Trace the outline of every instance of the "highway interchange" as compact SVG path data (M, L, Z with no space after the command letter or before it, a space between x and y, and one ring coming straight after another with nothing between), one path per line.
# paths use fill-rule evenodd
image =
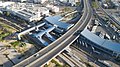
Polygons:
M112 22L113 20L113 24L114 22L115 24L118 29L120 29L120 25L119 21L118 21L107 13L100 5L98 1L99 0L96 0L96 2L99 6L99 7L108 17ZM120 37L118 33L112 32L111 34L115 35L117 40L120 40ZM114 30L110 28L108 24L109 29L108 27L109 31L113 31ZM100 17L97 18L102 19ZM100 20L103 22L105 21ZM97 14L96 13L96 15L97 15Z
M57 39L47 46L37 52L31 56L27 58L15 65L12 67L36 67L43 66L57 56L61 55L60 56L62 55L60 54L62 54L66 55L63 53L61 53L65 50L70 47L70 45L74 43L74 41L75 43L77 39L78 41L80 37L84 36L85 35L81 35L82 33L80 32L82 32L86 29L88 24L91 22L93 15L96 15L98 21L103 28L108 34L109 36L110 34L110 37L112 40L114 35L116 38L116 40L119 40L120 38L118 33L114 31L114 29L110 27L109 26L96 12L91 5L91 0L81 0L81 2L83 1L82 5L80 6L79 6L82 10L83 12L81 17L78 21L78 22L74 24L74 26L67 31L67 32ZM113 18L100 6L98 1L96 0L96 2L99 6L100 9L107 15L110 20L114 22L117 27L119 28L120 25L118 21L117 21ZM20 36L21 35L27 32L20 32L22 33L19 36L18 38L20 38ZM100 64L102 65L97 59L96 63ZM90 40L90 39L87 40L87 37L84 38L86 38L86 42L87 41ZM50 33L46 31L47 32L43 31L45 33ZM33 28L30 29L37 29L33 27ZM82 44L88 44L87 42L85 43ZM113 49L113 53L114 55L114 51ZM92 59L90 56L88 57ZM80 12L82 11L80 10L79 10ZM74 48L73 48L74 50L76 49ZM118 54L117 54L118 56L120 55ZM91 60L91 61L95 62L92 60ZM77 66L79 63L77 64L76 62ZM84 4L84 9L83 7ZM110 32L113 31L115 32ZM119 49L118 52L119 54ZM54 26L53 28L55 28ZM41 36L42 38L42 35ZM104 45L104 42L103 43ZM104 67L104 64L103 65Z
M34 57L34 55L33 55L26 59L14 66L14 67L27 66L27 65L32 67L32 66L36 67L34 66L40 66L45 64L46 62L52 60L50 59L54 57L58 55L56 54L58 54L64 50L64 48L65 48L71 44L73 44L71 43L75 41L73 40L76 40L79 36L79 34L76 34L76 32L84 30L84 29L89 22L90 19L92 15L91 10L91 8L88 0L84 0L84 11L83 15L80 20L76 23L74 27L73 27L68 31L61 37L59 38L55 41L43 49L36 53L40 55L38 57Z

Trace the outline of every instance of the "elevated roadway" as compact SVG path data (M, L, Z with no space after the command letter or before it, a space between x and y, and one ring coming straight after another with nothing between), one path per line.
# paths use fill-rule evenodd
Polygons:
M44 65L46 63L56 56L60 53L71 44L79 37L79 34L77 33L76 32L84 30L84 29L88 23L91 18L92 14L91 13L91 8L89 3L88 0L84 0L84 11L83 15L79 21L68 31L62 36L52 43L38 52L36 54L38 54L40 55L36 57L34 56L35 54L31 56L30 57L15 65L14 67L26 67L24 66L29 67L35 67Z
M118 21L107 13L100 5L98 1L99 0L95 0L98 5L100 8L109 18L111 20L116 24L117 24L119 28L120 25L120 22Z
M114 31L114 29L110 27L111 26L107 24L104 20L105 19L103 19L97 14L95 10L94 9L94 14L95 14L98 20L101 25L101 26L107 33L111 38L112 40L114 35L118 41L119 39L120 41L119 34L118 33Z
M60 44L58 44L58 45L54 47L55 48L51 50L36 60L25 67L32 67L41 66L45 64L53 58L55 57L60 53L71 44L79 37L79 34L77 33L76 32L84 30L84 29L88 23L91 18L91 15L92 17L90 6L88 1L86 4L86 1L84 1L85 5L84 11L85 9L85 11L82 17L78 22L79 23L75 23L77 24L66 33L64 34L68 34L66 36L62 35L65 36L61 39L65 39L61 42L60 42ZM53 44L59 43L59 42L60 41L57 42L55 43L56 42L51 43Z
M99 0L96 0L96 2L102 11L107 15L110 20L114 22L115 26L119 29L117 30L120 30L120 22L118 21L107 13L100 5L98 1ZM115 33L113 34L116 36L116 40L118 40L119 42L120 38L119 34ZM100 19L100 18L99 17L99 19ZM110 29L110 28L109 27L109 29ZM112 31L112 30L111 29L111 31Z

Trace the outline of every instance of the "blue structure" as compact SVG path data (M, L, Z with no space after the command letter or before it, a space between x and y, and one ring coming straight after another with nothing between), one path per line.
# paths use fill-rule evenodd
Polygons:
M42 23L38 25L30 28L19 33L18 33L17 37L20 41L21 39L21 37L20 36L30 32L31 31L40 29L38 28L41 27L45 25L45 23Z
M87 43L92 43L90 42L95 43L91 45L94 46L99 49L109 54L114 55L115 53L115 56L120 58L120 44L119 43L111 42L113 41L103 39L89 31L90 30L85 29L85 30L81 32L81 35L86 38L82 40L85 40L86 43L88 39L90 41Z
M33 41L34 40L37 44L41 44L41 43L45 46L49 45L48 44L46 41L42 39L42 37L44 34L48 36L47 37L53 41L56 40L48 33L55 29L54 25L53 27L51 27L43 31L39 31L39 33L36 33L31 35Z
M70 24L59 21L62 17L58 15L57 16L53 16L47 17L44 19L49 23L55 26L58 26L56 27L62 29L67 30L73 26L75 24Z

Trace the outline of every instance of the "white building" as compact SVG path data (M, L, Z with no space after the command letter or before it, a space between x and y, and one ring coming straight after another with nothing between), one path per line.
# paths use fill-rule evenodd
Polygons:
M12 0L10 1L17 2L25 2L29 0Z
M46 8L47 7L51 9L55 12L59 12L60 10L60 8L51 4L47 4Z
M44 3L45 1L49 1L47 0L12 0L10 1L19 2L29 2L40 3Z
M13 4L15 3L13 2L4 2L0 1L0 7L4 8Z
M43 3L49 0L41 0L41 3Z
M78 2L81 2L78 0L59 0L62 2L67 3L71 3L71 5L75 5L77 1Z
M34 0L34 3L43 3L49 0Z
M109 6L107 4L103 4L104 8L108 8Z
M19 0L22 2L28 1L26 0Z
M2 11L6 11L13 15L17 16L18 17L29 22L34 21L40 20L41 19L43 15L49 15L49 9L45 7L41 7L40 5L36 4L28 3L30 4L23 3L19 3L9 2L11 3L7 2L5 2L1 4L0 5L1 6L5 9Z
M120 2L120 0L110 0L113 2Z

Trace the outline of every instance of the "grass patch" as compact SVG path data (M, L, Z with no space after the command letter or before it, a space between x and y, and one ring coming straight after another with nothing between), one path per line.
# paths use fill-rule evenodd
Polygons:
M95 1L92 1L92 7L95 8L99 8L99 7Z
M11 34L12 33L6 32L8 33L2 32L0 35L0 40L2 40L7 36Z
M89 63L85 62L85 65L88 67L95 67L89 64Z
M48 65L44 65L44 67L50 67Z
M1 30L0 28L0 41L4 41L4 38L11 34L11 32L7 31L7 30L2 28Z
M71 7L64 7L62 10L62 12L73 12L75 10L71 9Z
M56 64L56 67L64 67L58 63L58 62L53 59L52 58L51 62Z
M16 31L16 29L8 25L1 22L0 23L0 41L5 41L4 38L10 35L11 34L13 34L11 33ZM2 20L1 19L1 21L2 21Z
M20 41L17 41L9 43L12 45L10 46L17 50L17 52L22 53L24 53L26 50L26 44Z
M20 41L17 41L9 43L15 48L21 44L21 42Z
M9 43L15 48L18 47L22 47L26 46L26 44L19 41L17 41Z
M8 25L1 22L0 21L0 26L3 27L9 31L14 32L16 31L16 29Z
M76 2L76 6L80 6L80 2Z

